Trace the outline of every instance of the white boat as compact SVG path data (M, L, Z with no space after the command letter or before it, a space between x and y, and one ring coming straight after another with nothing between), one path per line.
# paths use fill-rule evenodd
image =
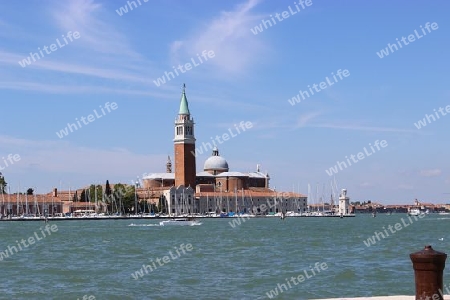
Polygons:
M191 226L199 225L203 224L194 219L186 218L178 218L176 219L165 220L160 222L160 226Z
M413 208L409 210L408 215L411 216L417 216L425 214L426 213L417 208Z

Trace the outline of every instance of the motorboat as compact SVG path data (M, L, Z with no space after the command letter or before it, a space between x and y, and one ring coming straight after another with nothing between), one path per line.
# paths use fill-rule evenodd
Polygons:
M426 213L417 208L413 208L409 210L408 215L411 216L419 216L424 214Z

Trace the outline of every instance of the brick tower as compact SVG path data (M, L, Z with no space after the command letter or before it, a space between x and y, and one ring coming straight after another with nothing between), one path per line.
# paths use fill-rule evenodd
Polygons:
M196 177L195 137L194 134L194 121L189 112L188 103L185 92L185 85L183 85L183 89L178 117L175 121L175 134L174 143L175 165L175 186L177 187L181 185L186 187L191 186L195 191Z

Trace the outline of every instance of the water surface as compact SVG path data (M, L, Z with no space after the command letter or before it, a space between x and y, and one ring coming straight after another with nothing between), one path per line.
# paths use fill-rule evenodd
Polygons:
M388 237L382 238L369 248L363 242L375 232L401 221L411 223L405 214L394 214L390 216L379 214L376 218L366 215L358 215L354 218L288 218L283 221L277 218L255 218L247 220L235 228L231 228L227 219L204 219L202 226L182 227L160 227L157 220L56 221L49 222L56 225L59 230L1 261L0 299L76 299L91 295L99 299L268 299L267 293L293 276L297 277L316 263L326 263L327 269L306 280L279 294L275 299L301 299L414 294L414 275L409 254L420 250L429 243L437 250L446 252L450 245L450 217L431 215L416 221ZM27 239L46 224L42 222L0 222L0 252L17 245L16 240ZM192 244L192 249L160 266L137 280L131 276L143 266L169 255L169 250L174 255L181 244ZM450 283L447 268L444 272L444 283Z

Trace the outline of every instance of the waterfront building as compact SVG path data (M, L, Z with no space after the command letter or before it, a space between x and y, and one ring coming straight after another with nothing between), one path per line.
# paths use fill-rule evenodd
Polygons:
M153 173L143 178L144 189L159 189L166 207L168 208L167 213L173 215L219 213L243 213L266 214L290 211L297 213L307 212L307 196L297 193L278 192L268 186L270 178L269 173L262 173L258 164L255 172L248 172L230 171L229 165L225 158L220 156L218 147L212 148L212 155L203 163L203 171L196 173L195 136L194 120L191 115L185 89L183 86L179 110L174 127L174 154L175 170L173 174L170 156L166 162L166 173Z
M176 215L194 214L247 213L263 215L285 212L303 213L307 211L307 197L302 194L291 192L281 192L269 187L270 177L267 172L262 173L258 164L255 171L243 172L231 170L226 159L221 156L217 147L212 147L212 153L204 162L202 171L196 173L195 136L195 124L190 112L185 88L183 88L178 114L174 123L174 173L170 155L165 164L166 173L152 173L143 177L143 183L141 187L134 183L136 202L145 203L147 212L156 206L165 214ZM30 196L20 195L1 195L0 214L4 216L18 216L26 214L54 216L69 213L73 213L78 210L93 210L97 213L115 213L119 210L120 199L113 203L104 198L100 201L90 201L88 193L89 187L66 191L58 191L55 187L51 193ZM86 199L79 199L82 193L86 195ZM114 189L114 183L109 186ZM104 184L102 190L106 191Z

